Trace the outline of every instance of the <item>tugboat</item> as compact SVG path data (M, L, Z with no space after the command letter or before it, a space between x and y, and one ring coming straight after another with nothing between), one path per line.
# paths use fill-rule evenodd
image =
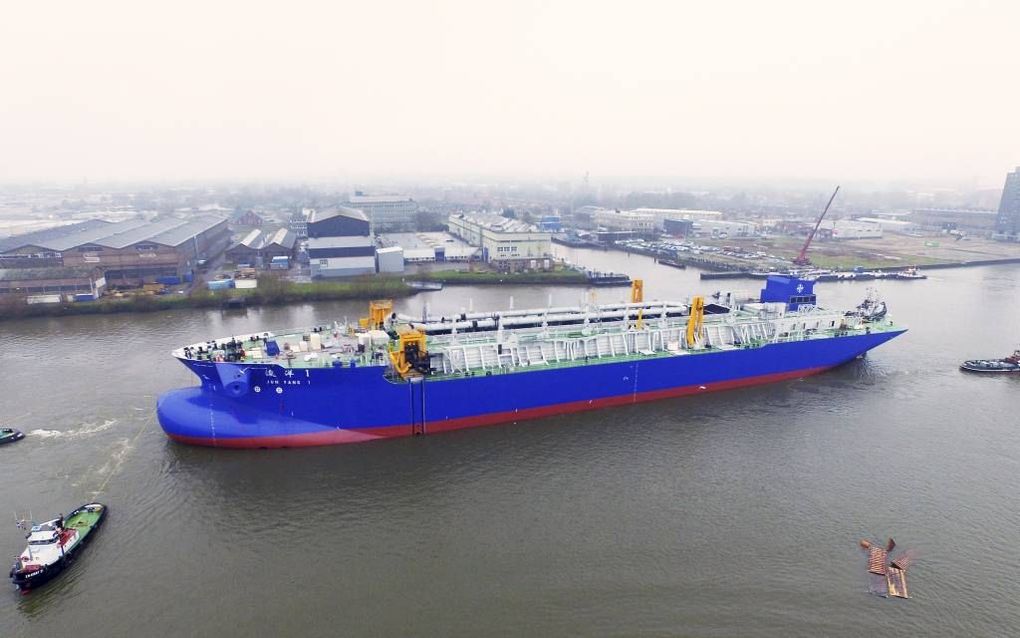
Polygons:
M627 274L595 271L587 271L587 276L588 284L592 286L628 286L632 283L630 278Z
M81 505L66 517L60 516L45 523L28 525L25 521L19 521L18 526L29 531L26 535L28 546L17 558L9 574L14 584L23 592L40 586L58 575L94 536L104 520L107 510L104 504L94 502Z
M12 428L0 428L0 445L9 444L20 440L24 438L24 434L20 431Z
M927 279L927 276L920 272L917 268L912 266L895 274L894 278L902 280L914 280Z
M421 291L437 291L442 290L444 286L443 282L430 281L426 281L405 281L405 284L410 288Z
M853 315L860 316L864 321L871 322L877 321L883 318L887 313L887 306L885 302L880 299L876 290L870 289L867 296L862 303L857 306L855 310L847 313L849 315Z
M990 360L970 360L966 361L960 366L961 370L972 372L987 373L1020 373L1020 349L1017 349L1013 354L1002 359Z
M686 263L681 262L674 258L657 258L656 261L659 264L679 269L686 269Z

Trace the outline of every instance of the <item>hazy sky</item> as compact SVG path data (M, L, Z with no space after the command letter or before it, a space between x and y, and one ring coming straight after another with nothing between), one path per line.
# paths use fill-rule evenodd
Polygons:
M1020 159L1020 1L734 2L467 1L463 2L113 2L76 0L69 2L6 2L0 12L0 180L36 179L353 178L392 175L512 175L561 177L654 175L686 177L970 180L996 187Z

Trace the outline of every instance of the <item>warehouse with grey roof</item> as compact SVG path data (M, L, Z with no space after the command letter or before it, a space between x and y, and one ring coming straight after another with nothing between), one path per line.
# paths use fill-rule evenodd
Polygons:
M140 218L114 223L95 220L14 236L0 242L0 268L54 268L58 267L100 269L109 285L137 285L163 278L181 277L191 272L198 260L215 257L229 245L230 237L226 218L212 215L200 215L188 218L169 216L150 221Z

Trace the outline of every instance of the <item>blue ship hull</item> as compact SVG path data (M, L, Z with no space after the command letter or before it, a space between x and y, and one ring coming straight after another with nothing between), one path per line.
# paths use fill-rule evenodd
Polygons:
M162 428L172 439L189 444L242 448L306 446L358 442L381 438L430 433L601 408L804 377L846 363L902 333L903 329L882 332L778 343L760 347L665 356L547 368L535 367L488 375L394 380L384 377L385 366L288 369L275 364L237 364L181 359L202 381L202 386L171 391L158 398L157 411Z

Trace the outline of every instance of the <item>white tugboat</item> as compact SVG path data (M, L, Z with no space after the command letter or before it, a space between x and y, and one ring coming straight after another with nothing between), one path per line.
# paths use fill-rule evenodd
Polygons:
M856 307L855 311L851 311L851 314L855 314L859 316L866 322L873 322L881 320L887 313L887 306L884 300L880 298L876 289L872 288L868 290L868 294L864 301Z
M29 531L26 536L28 543L26 549L18 556L9 574L17 588L24 591L38 587L58 575L93 537L105 518L107 507L100 503L88 503L72 511L66 518L62 516L40 524L27 524L20 520L18 526Z

